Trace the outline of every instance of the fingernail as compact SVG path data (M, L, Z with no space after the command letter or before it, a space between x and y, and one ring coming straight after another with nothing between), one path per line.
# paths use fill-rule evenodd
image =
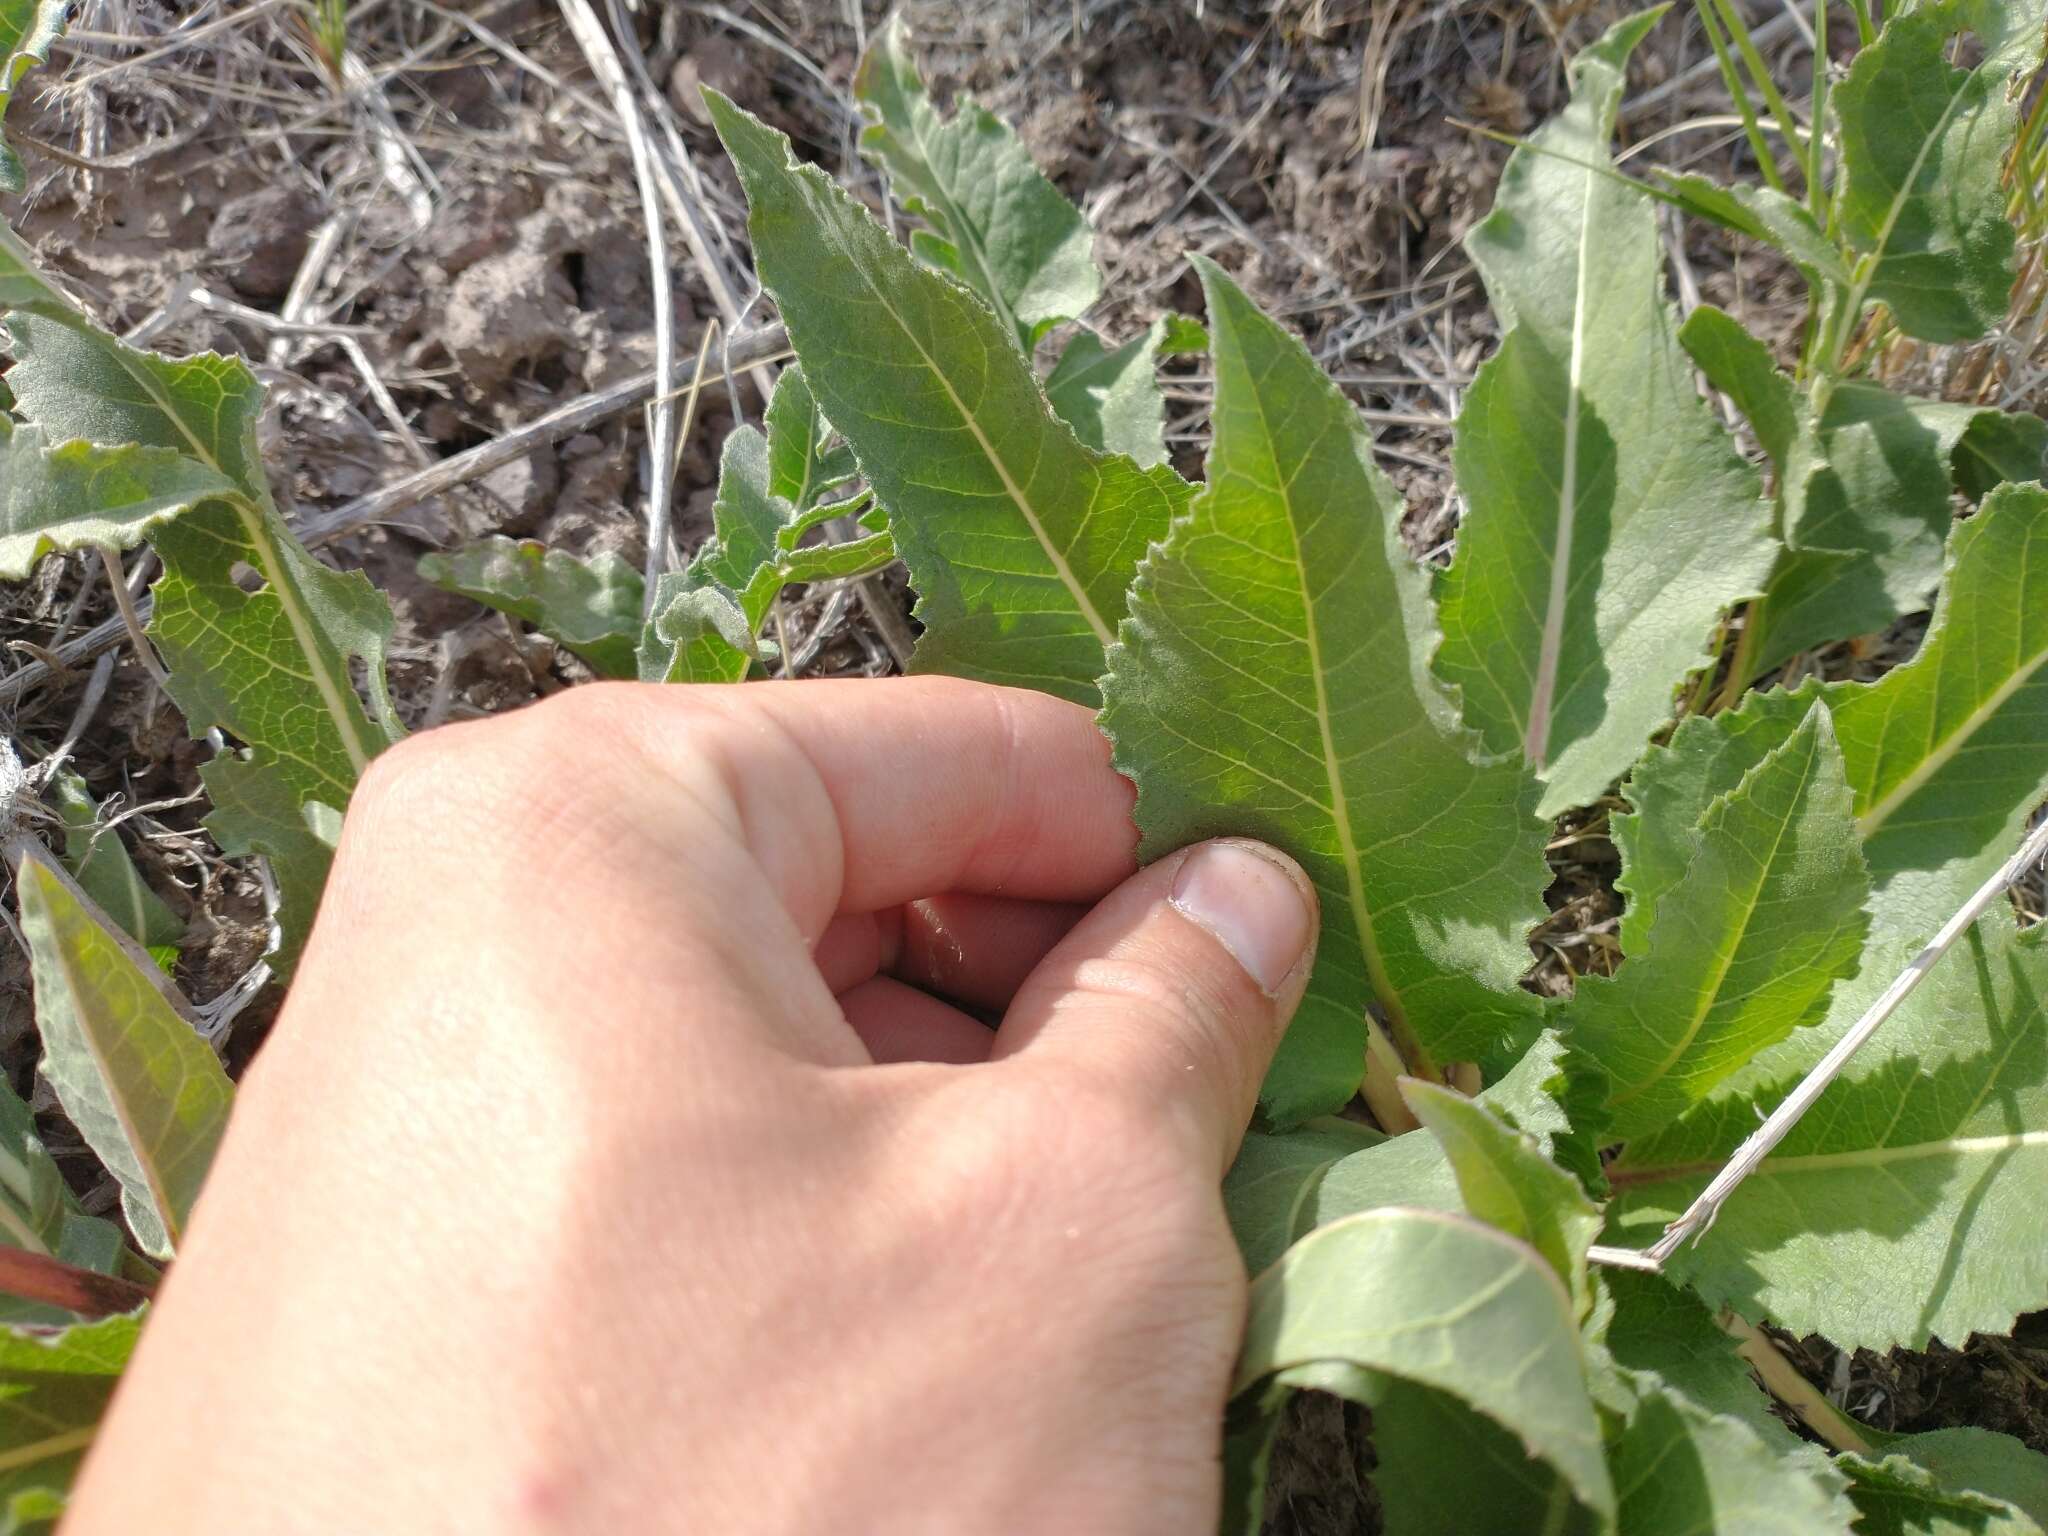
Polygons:
M1172 906L1215 937L1268 996L1276 995L1304 956L1313 935L1315 919L1308 890L1300 874L1257 845L1227 839L1199 846L1188 855L1176 877L1170 896Z

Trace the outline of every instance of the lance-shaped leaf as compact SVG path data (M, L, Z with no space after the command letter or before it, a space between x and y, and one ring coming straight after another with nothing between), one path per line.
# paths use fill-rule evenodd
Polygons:
M1767 185L1740 183L1726 187L1698 174L1674 174L1653 170L1658 187L1671 202L1694 216L1705 218L1775 249L1797 264L1810 281L1848 286L1850 275L1839 249L1823 232L1810 211L1800 201Z
M1637 932L1641 943L1612 978L1583 977L1562 1021L1568 1039L1607 1073L1612 1134L1624 1138L1661 1128L1766 1047L1823 1017L1834 981L1856 970L1866 934L1868 879L1851 816L1851 796L1827 712L1816 704L1791 736L1700 817L1684 879L1656 906L1655 921Z
M1316 1230L1255 1279L1233 1393L1242 1393L1291 1368L1323 1366L1380 1373L1449 1394L1514 1436L1526 1452L1555 1466L1579 1501L1606 1519L1615 1508L1598 1422L1587 1388L1573 1303L1554 1270L1530 1247L1466 1217L1388 1208L1351 1217Z
M1648 1376L1634 1377L1638 1400L1612 1452L1612 1469L1619 1501L1618 1536L1664 1536L1676 1532L1741 1532L1748 1536L1849 1536L1857 1512L1842 1490L1842 1479L1804 1459L1778 1455L1751 1427L1738 1419L1712 1414Z
M95 1434L139 1336L142 1314L136 1313L74 1326L59 1332L0 1329L0 1514L8 1521L0 1529L13 1529L24 1519L54 1516Z
M549 549L535 541L494 536L446 553L433 553L421 558L418 568L422 579L527 622L584 659L602 677L621 678L635 676L635 648L640 633L644 584L640 573L615 553L606 552L587 560Z
M22 927L31 951L38 1027L45 1047L42 1067L72 1122L122 1186L124 1212L140 1246L155 1258L173 1256L225 1125L234 1090L217 1058L168 998L163 979L144 952L109 927L53 865L31 853L16 869Z
M1591 1305L1586 1254L1603 1220L1576 1179L1545 1157L1535 1138L1513 1128L1475 1101L1446 1088L1414 1080L1402 1080L1401 1094L1424 1128L1438 1141L1451 1165L1466 1212L1535 1248L1564 1281L1582 1318Z
M1363 1074L1363 1006L1376 1003L1400 1038L1444 1060L1472 1058L1505 1037L1533 1031L1537 1000L1516 988L1546 879L1531 784L1514 761L1480 760L1421 664L1431 638L1422 576L1399 541L1400 502L1373 468L1369 441L1356 412L1297 342L1268 319L1216 268L1202 261L1218 382L1206 489L1141 571L1105 690L1104 727L1115 743L1117 765L1140 786L1136 817L1148 857L1224 832L1267 839L1299 859L1322 895L1322 935L1314 977L1265 1087L1267 1113L1284 1123L1341 1107Z
M2038 1193L2048 1172L2048 957L2034 936L2015 935L2011 917L1993 912L1940 964L1778 1147L1735 1192L1697 1243L1681 1247L1666 1266L1713 1305L1771 1319L1796 1333L1823 1330L1842 1348L1922 1347L1930 1336L1957 1343L1974 1331L2001 1334L2048 1295L2048 1247ZM1617 1241L1650 1240L1685 1206L1792 1084L1782 1079L1753 1093L1725 1094L1665 1129L1630 1142L1608 1171L1617 1191Z
M1855 1499L1871 1516L1859 1531L1964 1530L2002 1536L2035 1536L2048 1522L2048 1459L2011 1436L1975 1427L1961 1426L1884 1439L1885 1461L1878 1465L1845 1457L1851 1476L1880 1496L1867 1503L1861 1485ZM1910 1519L1916 1494L1927 1502L1919 1524ZM1976 1507L1985 1501L1996 1504L1996 1513ZM1980 1523L1969 1523L1972 1515L1982 1516Z
M2015 62L1998 54L1974 70L1949 63L1946 45L1968 16L1951 7L1929 6L1889 17L1881 38L1858 53L1848 75L1833 94L1843 174L1837 212L1842 233L1866 264L1856 291L1887 304L1901 329L1926 341L1972 341L2003 319L2013 283L2014 228L2008 216L2003 171L2016 126L2016 109L2006 90Z
M359 573L343 576L320 564L292 537L272 502L255 437L262 390L244 363L208 353L173 361L128 348L52 302L50 288L13 235L0 231L0 301L22 304L7 319L17 363L7 376L19 409L54 437L176 451L232 483L234 491L156 528L150 537L166 569L156 585L152 636L170 668L170 691L195 735L218 728L244 745L241 755L216 758L201 774L217 809L207 824L226 851L268 855L280 886L283 945L275 963L288 966L310 921L328 861L326 829L345 806L364 765L399 733L385 690L384 655L392 624L389 606ZM359 666L379 710L374 724L355 689ZM245 571L261 581L254 591L243 589Z
M133 445L105 447L77 440L50 448L41 427L0 419L0 579L21 580L44 554L98 546L130 548L154 527L187 512L202 501L232 492L234 486L215 470L171 449Z
M851 446L881 505L921 598L918 613L926 628L913 666L1034 688L1091 704L1137 563L1191 493L1164 465L1143 471L1129 459L1090 451L1051 413L1029 365L984 304L951 280L919 266L822 171L793 163L787 140L712 92L709 106L750 201L749 225L763 282L774 295L819 405Z
M1290 1244L1320 1225L1367 1210L1399 1205L1457 1213L1467 1209L1458 1176L1440 1140L1421 1129L1393 1139L1351 1121L1324 1118L1283 1133L1251 1132L1223 1186L1226 1209L1249 1271L1256 1274L1277 1260ZM1476 1102L1495 1120L1533 1138L1537 1154L1562 1164L1570 1158L1580 1129L1598 1124L1598 1080L1577 1077L1556 1032L1546 1031L1509 1073L1481 1094ZM1589 1087L1595 1090L1591 1106L1584 1102Z
M1704 662L1720 612L1762 588L1774 551L1758 481L1696 390L1665 294L1655 200L1605 170L1625 62L1655 15L1621 23L1574 62L1572 105L1508 161L1493 212L1467 240L1507 334L1468 392L1453 457L1467 505L1455 561L1439 588L1444 639L1435 667L1461 691L1466 717L1494 752L1521 752L1546 784L1540 808L1546 817L1595 798L1640 754L1647 739L1671 714L1674 689Z
M116 831L102 821L83 778L66 770L54 777L46 794L67 831L63 859L80 888L132 938L147 949L177 944L185 925L157 893L145 883Z
M70 9L70 0L0 0L0 118L4 116L22 76L37 64L47 62L51 48L63 34ZM12 148L0 139L0 192L20 194L26 185L24 168Z
M888 171L897 198L913 213L930 223L933 233L915 242L921 256L964 282L986 301L1021 348L1028 350L1052 323L1084 314L1100 293L1100 277L1093 260L1093 235L1081 214L1040 172L1009 127L969 99L960 99L950 120L941 118L926 94L910 53L907 25L899 12L886 22L871 43L854 80L854 94L872 122L860 139L863 153Z

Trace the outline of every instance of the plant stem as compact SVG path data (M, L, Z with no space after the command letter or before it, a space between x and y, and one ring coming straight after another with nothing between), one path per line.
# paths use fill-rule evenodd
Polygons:
M1408 1069L1379 1022L1368 1013L1365 1017L1367 1040L1365 1069L1361 1093L1380 1128L1391 1136L1419 1128L1419 1122L1400 1095L1398 1084L1401 1077L1408 1074Z
M1833 1449L1868 1456L1874 1452L1871 1442L1861 1433L1860 1427L1797 1370L1767 1335L1731 1311L1724 1310L1716 1319L1722 1330L1738 1341L1737 1354L1754 1369L1770 1394L1794 1413L1811 1430Z
M1765 179L1774 190L1784 194L1786 190L1758 121L1753 103L1732 58L1709 0L1695 0L1695 9L1705 31L1726 86L1742 118L1745 134Z
M84 1269L42 1254L0 1246L0 1292L23 1300L71 1311L89 1319L130 1312L151 1299L154 1288Z

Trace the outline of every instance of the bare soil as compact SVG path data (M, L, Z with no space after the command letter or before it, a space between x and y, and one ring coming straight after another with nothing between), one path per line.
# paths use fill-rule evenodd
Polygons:
M209 348L246 355L272 388L263 437L280 505L301 516L321 512L649 366L655 350L643 220L619 130L550 0L469 0L459 13L413 0L359 6L351 44L362 70L336 78L291 4L89 0L74 40L23 86L11 123L25 144L30 186L3 210L103 321L171 353ZM1460 239L1488 207L1509 135L1529 130L1565 100L1564 60L1628 7L1614 1L1417 0L906 0L934 94L968 90L1019 128L1041 165L1093 219L1109 294L1090 323L1120 339L1167 310L1200 311L1187 253L1209 253L1298 331L1374 422L1419 557L1445 560L1456 525L1448 424L1496 333ZM417 578L418 556L493 532L531 537L579 553L643 554L646 432L632 411L348 538L328 553L389 592L398 618L392 681L412 726L515 707L586 677L575 659ZM880 209L880 181L858 155L849 83L867 32L882 19L874 0L646 6L639 43L670 96L705 185L705 211L744 264L743 208L694 93L708 82L763 115ZM104 699L85 721L74 759L97 795L124 810L144 874L192 920L177 977L198 1000L217 997L260 960L266 939L262 887L253 869L221 857L199 826L198 745L125 650ZM1878 1360L1810 1341L1795 1354L1816 1381L1885 1429L1984 1423L2048 1452L2048 1329L2029 1319L2013 1338ZM1294 1405L1274 1472L1269 1531L1328 1534L1378 1530L1365 1411L1307 1395ZM1598 806L1566 827L1554 847L1553 919L1536 935L1534 984L1553 992L1614 963L1616 859ZM1775 260L1688 233L1671 241L1678 292L1729 308L1789 347L1799 326L1798 286ZM1623 135L1637 142L1725 109L1702 39L1677 25L1662 27L1634 69ZM0 632L20 665L112 611L96 564L54 558L0 600ZM875 671L887 658L855 606L811 603L792 615L817 672ZM683 456L679 516L687 545L708 530L717 449L735 413L716 393L699 410ZM89 689L82 666L26 693L5 720L14 737L45 750L65 735ZM25 971L18 948L0 942L0 1065L26 1090L32 1077ZM1199 365L1172 377L1170 439L1180 471L1199 477L1209 389ZM1697 125L1659 146L1663 163L1739 172L1740 135ZM718 310L701 271L678 251L679 331L691 343ZM1871 675L1911 651L1912 630L1816 661L1834 675ZM272 986L236 1022L230 1058L252 1054L277 1003ZM1773 58L1801 79L1807 64L1796 31L1779 28Z

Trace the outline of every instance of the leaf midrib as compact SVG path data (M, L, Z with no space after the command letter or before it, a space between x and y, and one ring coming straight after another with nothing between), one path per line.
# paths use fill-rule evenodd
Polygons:
M61 1456L90 1445L96 1434L97 1424L79 1427L10 1449L0 1450L0 1472L10 1472Z

